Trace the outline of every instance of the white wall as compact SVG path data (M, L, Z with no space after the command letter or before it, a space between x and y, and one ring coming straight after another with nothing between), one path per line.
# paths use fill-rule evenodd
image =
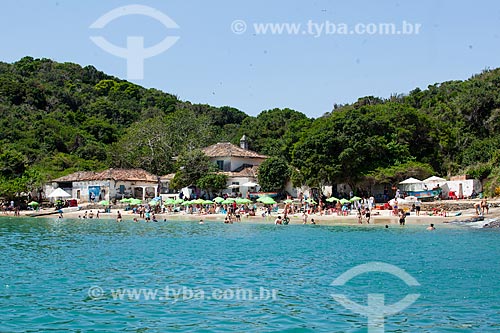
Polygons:
M479 180L475 179L469 179L465 180L449 181L446 182L449 188L449 191L454 191L458 196L459 192L459 188L460 184L462 184L463 194L466 198L467 197L471 195L473 190L477 193L481 192L482 190L481 182Z

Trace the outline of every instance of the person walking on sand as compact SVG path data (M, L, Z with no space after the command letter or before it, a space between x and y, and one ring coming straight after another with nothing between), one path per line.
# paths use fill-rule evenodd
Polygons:
M371 212L369 208L366 208L365 211L365 216L367 220L367 223L370 224Z
M308 216L306 212L304 210L304 212L302 216L303 224L307 224Z
M485 196L481 201L480 205L481 207L481 211L483 216L488 213L489 213L489 207L487 202L487 198Z

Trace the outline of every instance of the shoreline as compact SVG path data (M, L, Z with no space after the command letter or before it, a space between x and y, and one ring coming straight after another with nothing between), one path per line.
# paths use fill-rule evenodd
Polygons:
M347 216L329 215L318 215L316 214L308 215L307 224L311 224L311 219L314 219L317 225L346 226L369 226L380 225L399 226L399 218L395 216L390 215L388 211L374 211L375 214L380 213L380 215L376 215L372 214L369 225L364 217L362 225L358 223L357 215L352 214ZM443 226L450 225L450 222L469 220L478 217L472 209L468 209L461 212L460 216L432 216L423 214L416 216L414 212L406 218L406 225L417 225L422 226L432 224ZM201 221L224 222L225 214L209 214L205 215L197 214L188 214L183 213L177 213L157 214L156 216L159 223L166 221ZM140 214L135 214L131 211L126 211L117 208L113 208L110 213L104 213L99 210L100 214L99 220L116 220L119 210L122 216L122 221L132 221L135 217L138 218ZM234 223L274 224L275 217L284 215L279 213L274 213L273 215L264 217L260 215L250 217L242 215L241 222L234 222ZM91 210L95 213L93 220L98 220L95 215L98 209L82 209L68 212L63 212L63 218L76 219L83 215L85 211L90 212ZM483 217L486 219L500 218L500 208L496 207L490 209L489 213ZM290 224L296 225L303 224L302 215L300 214L290 215ZM54 211L52 215L35 216L34 219L49 219L58 218L58 214ZM22 211L19 217L29 217L34 211ZM11 217L16 217L12 213L0 216ZM139 219L139 223L145 223L144 219ZM51 213L50 209L42 212Z

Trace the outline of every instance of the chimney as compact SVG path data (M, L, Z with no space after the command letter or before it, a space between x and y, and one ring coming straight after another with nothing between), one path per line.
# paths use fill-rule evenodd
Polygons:
M248 150L248 144L247 139L245 135L243 135L240 140L240 147L243 149Z

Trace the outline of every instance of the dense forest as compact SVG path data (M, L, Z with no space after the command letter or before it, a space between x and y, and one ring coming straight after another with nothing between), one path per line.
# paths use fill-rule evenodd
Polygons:
M237 143L244 133L249 140L250 149L275 157L274 161L288 164L293 184L315 186L346 182L361 190L375 183L393 184L408 176L425 177L434 174L445 176L465 174L484 180L487 194L500 194L500 69L487 70L464 81L452 81L431 85L425 90L416 89L405 95L395 95L385 99L369 96L347 105L335 105L332 111L314 120L299 112L289 109L275 109L264 111L254 118L232 107L216 107L179 100L176 96L153 89L148 89L106 74L91 66L82 67L71 63L58 63L51 60L26 57L14 63L0 63L0 197L9 197L38 188L48 179L79 170L101 170L109 167L142 168L158 175L176 172L177 168L172 157L222 141Z

